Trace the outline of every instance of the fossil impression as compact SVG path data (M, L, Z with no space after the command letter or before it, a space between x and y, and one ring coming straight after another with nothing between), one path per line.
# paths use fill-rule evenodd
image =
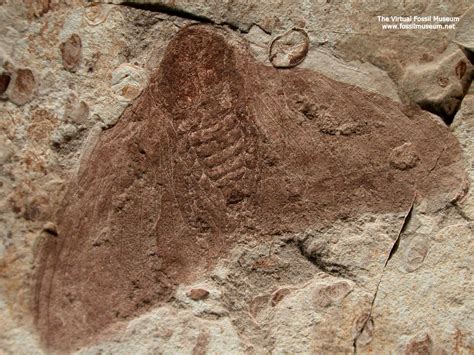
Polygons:
M193 25L182 29L170 42L160 66L152 75L148 86L129 108L114 127L103 132L91 155L83 162L78 176L71 179L65 199L56 216L58 235L45 238L40 246L34 291L34 310L38 328L46 345L63 351L84 344L114 322L130 318L170 298L178 284L195 280L229 251L233 244L244 238L264 239L354 217L366 212L377 213L409 211L414 194L423 199L434 198L462 183L463 174L459 164L459 147L447 128L436 122L426 113L416 111L407 116L394 101L301 69L281 70L255 63L242 40L223 29L205 25Z

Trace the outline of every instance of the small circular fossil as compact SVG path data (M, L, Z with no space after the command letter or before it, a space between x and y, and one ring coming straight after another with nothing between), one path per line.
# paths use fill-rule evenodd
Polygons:
M306 32L301 29L294 28L282 35L276 37L272 42L270 46L269 59L273 66L279 68L287 68L296 66L304 60L308 52L309 46L309 38Z
M120 101L128 102L134 100L139 95L146 84L146 78L144 73L142 69L136 66L132 65L128 63L124 63L115 69L112 73L111 87L114 94Z
M447 86L449 82L449 79L446 77L439 77L437 80L438 85L443 88Z
M88 4L85 9L84 12L84 17L87 23L91 26L95 26L100 24L104 22L107 18L109 13L108 9L105 5L101 4Z

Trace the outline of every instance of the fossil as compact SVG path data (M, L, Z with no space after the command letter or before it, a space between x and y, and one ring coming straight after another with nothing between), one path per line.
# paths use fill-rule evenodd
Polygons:
M65 42L61 43L60 48L61 53L63 62L64 69L71 71L75 71L79 64L81 59L82 46L82 42L80 37L76 34L72 34Z
M118 100L125 102L131 101L137 97L141 92L146 83L146 79L141 69L131 64L125 63L117 67L112 73L111 84L111 88L113 93Z
M110 6L102 4L97 4L91 3L93 4L88 4L84 11L83 16L86 22L91 26L96 26L106 21L109 14L110 8Z
M272 42L270 48L269 59L273 66L280 68L294 67L301 63L307 55L309 47L309 38L305 31L301 29L292 29L286 33L275 38Z
M33 73L30 69L26 68L20 68L15 71L11 81L9 84L7 94L10 100L16 104L20 106L25 104L29 102L33 99L35 92L35 88L37 84L35 77Z
M33 309L40 334L47 346L66 351L88 342L114 322L128 319L170 299L179 284L194 281L212 267L243 237L259 239L282 234L300 232L318 225L330 226L334 221L371 213L400 212L410 208L415 189L420 198L430 199L463 184L464 172L459 164L459 146L448 128L438 124L426 113L415 111L415 118L406 117L397 103L383 97L302 69L280 70L255 63L242 39L235 34L209 25L193 25L184 28L171 40L159 68L151 74L147 86L128 108L115 126L103 132L91 153L84 156L78 178L72 178L56 217L56 235L47 234L40 244L35 279ZM405 141L409 141L419 156L419 162L409 170L392 169L389 162L391 151ZM321 131L329 119L337 126L358 125L357 134L329 135ZM312 107L311 118L301 112L301 107Z

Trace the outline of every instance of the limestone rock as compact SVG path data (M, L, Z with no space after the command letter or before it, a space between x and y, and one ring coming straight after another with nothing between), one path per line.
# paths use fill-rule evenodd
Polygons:
M473 307L472 300L461 296L474 291L469 269L472 264L472 245L473 227L471 222L464 222L421 236L418 231L416 236L409 229L407 235L403 236L400 242L399 250L390 261L384 274L374 306L373 315L375 322L372 342L357 348L361 352L379 352L394 344L396 351L410 353L428 353L432 352L459 353L468 353L472 347L472 317L469 311ZM410 317L397 317L392 315L410 312ZM451 263L450 259L451 255L456 255L457 263ZM438 312L442 308L447 312ZM418 230L425 224L422 223Z
M407 67L404 75L401 81L402 88L411 101L418 104L423 108L444 118L447 123L451 123L470 85L471 79L472 65L460 49L453 52L451 51L428 63L415 65Z
M13 354L71 353L259 354L278 353L472 353L472 221L474 217L473 110L471 27L469 1L437 2L253 1L164 0L24 1L0 0L0 353ZM399 14L463 16L455 30L383 31L377 15ZM296 27L308 34L308 52L296 68L276 69L268 58L272 40ZM413 104L417 103L436 114L421 113ZM198 293L196 301L189 297L190 290Z
M474 59L474 31L472 27L472 24L474 20L474 7L469 8L462 16L459 22L456 27L455 37L455 41L463 48L467 50L468 56L471 60L471 63Z
M455 118L453 125L453 132L457 138L458 138L463 149L463 153L465 157L465 166L468 173L470 187L474 186L474 166L470 157L474 154L474 142L472 138L474 131L474 93L472 92L473 88L471 90L462 102L461 107ZM470 220L474 220L474 195L471 187L469 188L465 197L459 204L463 214Z
M78 99L76 95L71 95L70 99L66 102L64 110L64 121L78 125L87 125L88 120L90 112L89 106L83 101Z
M214 353L241 354L245 348L234 327L228 319L210 320L195 318L188 310L182 311L177 311L168 307L161 307L152 312L137 318L124 329L119 327L113 330L115 334L115 338L109 342L100 344L87 349L82 349L76 354L96 354L102 352L112 352L118 354L163 352L168 353L194 353L199 354Z

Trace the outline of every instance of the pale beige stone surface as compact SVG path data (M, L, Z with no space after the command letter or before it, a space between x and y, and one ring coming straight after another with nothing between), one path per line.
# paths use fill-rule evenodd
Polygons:
M78 353L190 354L195 353L353 353L408 353L417 347L435 353L472 353L474 349L474 314L472 274L474 195L469 188L474 182L474 95L472 90L463 98L463 88L472 78L472 69L465 56L450 40L470 44L466 22L456 31L435 31L382 33L375 15L400 13L460 16L470 7L470 1L345 2L339 1L135 1L139 3L159 3L167 7L150 7L155 11L110 4L96 4L80 1L50 1L28 0L21 6L14 0L0 0L0 74L12 76L7 89L0 98L0 354L42 354L29 309L29 284L34 265L35 245L40 237L54 237L53 210L61 199L68 177L81 171L102 131L116 124L124 110L146 85L149 73L159 64L169 39L182 27L201 17L232 28L248 41L253 55L268 66L271 40L293 27L304 28L310 40L309 52L300 67L320 72L330 77L400 101L442 101L447 95L463 101L451 127L462 147L468 180L463 191L453 187L452 194L430 203L419 201L401 234L406 215L369 215L354 221L339 221L330 229L285 236L272 242L237 245L203 281L179 287L172 301L126 323L115 325ZM322 262L343 267L331 273L311 261L311 255L323 255ZM192 288L207 289L209 296L193 301L187 294ZM467 63L462 78L456 68L460 60ZM399 246L388 261L394 242ZM182 19L179 10L192 15ZM80 37L80 46L69 38Z
M471 79L472 66L465 54L455 45L451 45L437 58L427 63L418 63L407 66L404 74L400 81L402 90L409 100L432 112L444 117L449 117L450 123L459 107L470 85Z
M472 7L464 13L459 22L459 24L456 28L455 37L454 36L455 41L463 47L471 51L474 51L474 32L472 24L474 20L474 7Z
M468 172L470 186L474 186L474 163L473 163L474 147L474 87L471 86L469 93L465 97L457 114L453 123L453 132L459 140L464 152L465 159L465 167ZM474 220L474 195L471 188L464 200L460 205L461 211L467 220L471 221Z
M390 349L399 353L404 352L416 336L427 334L433 343L433 352L458 353L466 354L472 351L474 343L472 331L473 318L472 311L474 306L472 297L468 297L474 292L471 268L474 262L472 237L474 230L473 223L461 220L439 230L423 231L427 226L422 224L433 222L428 220L421 221L414 216L413 222L401 239L399 249L387 266L377 296L372 315L374 322L373 341L366 345L357 347L361 353L380 353Z

